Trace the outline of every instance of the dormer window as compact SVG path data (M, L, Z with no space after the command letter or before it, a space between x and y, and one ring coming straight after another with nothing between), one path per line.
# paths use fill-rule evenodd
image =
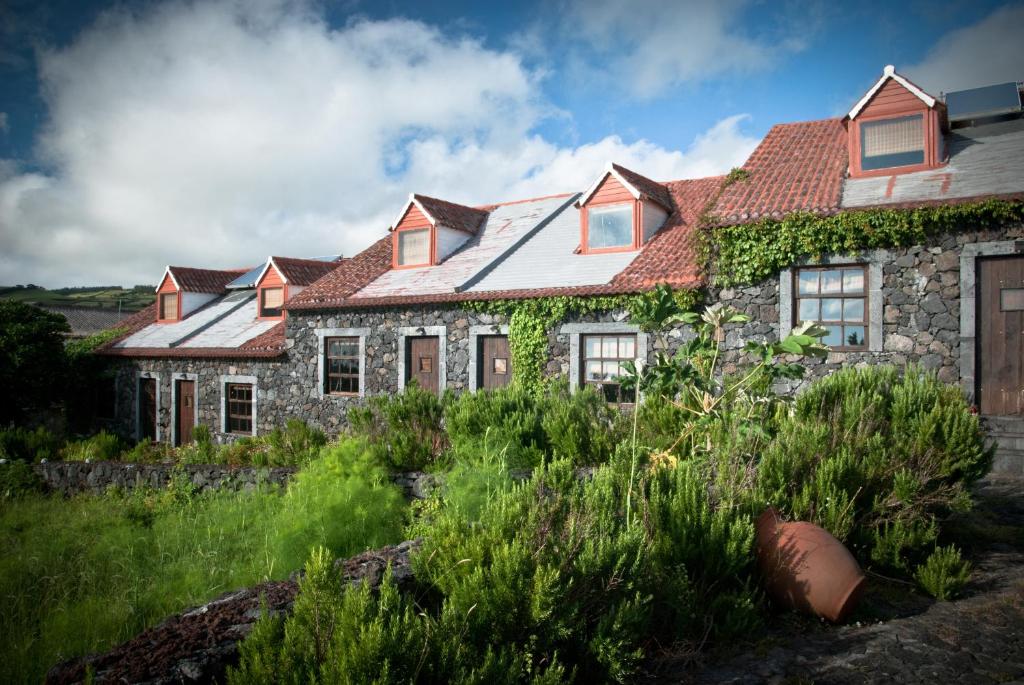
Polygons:
M439 264L482 230L490 213L486 211L413 193L398 217L389 228L393 235L392 254L392 268L407 268L431 266Z
M179 295L176 291L169 293L161 293L159 304L159 319L166 321L177 321L179 317L178 315L179 309L178 305Z
M260 318L280 318L282 315L282 307L285 299L283 287L265 287L260 290Z
M651 239L664 224L672 209L671 195L665 186L612 163L594 185L576 201L576 206L580 208L581 232L581 253L586 254L638 250Z
M948 129L945 106L940 102L897 73L891 65L885 68L882 76L849 113L847 119L850 176L854 178L869 176L890 175L937 168L944 163L943 130Z
M593 249L616 248L627 248L632 246L634 242L634 208L633 203L621 205L595 206L586 208L588 215L588 248Z

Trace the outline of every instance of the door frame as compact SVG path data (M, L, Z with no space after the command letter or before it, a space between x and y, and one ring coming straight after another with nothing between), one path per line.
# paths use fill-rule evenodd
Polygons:
M141 371L136 374L134 391L135 397L135 419L134 434L136 440L141 440L142 436L141 432L142 428L141 413L141 392L140 394L141 382L144 379L153 379L155 382L155 442L161 442L161 427L159 419L160 415L161 399L161 376L159 372Z
M960 259L960 376L961 388L971 403L977 405L979 399L980 369L977 330L977 316L981 294L977 271L978 259L986 257L1015 256L1024 256L1024 240L1006 240L965 244L961 250Z
M406 382L407 344L407 338L414 337L438 337L438 391L441 395L447 387L447 326L436 326L402 327L398 329L398 340L397 387L400 392L404 390Z
M198 380L198 375L193 373L173 373L171 376L171 404L172 410L171 433L171 444L176 447L179 441L178 428L178 381L184 380L194 382L194 391L193 428L199 425L200 386Z
M478 359L480 351L479 337L484 336L493 336L500 335L509 336L509 325L476 325L469 328L469 344L468 387L471 392L475 392L478 388L478 380L480 359Z

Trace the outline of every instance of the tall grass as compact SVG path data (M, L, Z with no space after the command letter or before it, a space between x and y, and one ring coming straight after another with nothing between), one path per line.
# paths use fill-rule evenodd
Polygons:
M197 495L180 478L166 490L66 499L29 495L0 504L0 601L5 609L0 613L0 683L39 682L49 667L57 661L104 649L125 640L174 613L235 588L284 577L303 563L311 548L323 545L337 558L401 539L405 505L399 493L366 463L358 443L330 449L299 476L288 494L267 487L248 492L219 492Z

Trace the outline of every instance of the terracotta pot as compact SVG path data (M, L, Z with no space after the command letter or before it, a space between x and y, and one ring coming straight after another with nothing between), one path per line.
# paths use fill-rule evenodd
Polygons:
M866 579L859 565L847 548L823 528L806 522L784 522L773 508L768 508L759 518L756 525L757 558L769 595L779 604L801 611L819 616L833 622L842 622L856 606L864 589Z

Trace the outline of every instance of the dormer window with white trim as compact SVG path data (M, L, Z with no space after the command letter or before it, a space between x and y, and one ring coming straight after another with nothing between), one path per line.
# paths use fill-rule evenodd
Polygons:
M430 229L424 228L422 229L400 230L397 234L398 247L397 254L397 266L417 266L430 264Z
M672 210L671 195L665 186L617 165L610 164L603 175L577 200L576 205L580 210L581 232L580 253L587 254L638 250L652 238L664 224Z
M178 314L179 310L178 306L179 294L176 292L160 293L159 319L166 321L177 321L179 317Z
M632 203L628 204L596 206L586 208L588 215L588 247L593 249L624 247L631 247L634 241L634 208Z
M907 116L861 122L861 169L865 171L894 167L923 164L925 160L924 118L920 113Z
M260 311L259 316L262 318L278 318L282 316L282 309L285 299L284 286L276 287L264 287L259 290L260 298Z
M417 194L413 194L389 229L393 233L392 252L392 268L411 268L437 265L460 248L482 229L490 213L484 210L457 204Z

